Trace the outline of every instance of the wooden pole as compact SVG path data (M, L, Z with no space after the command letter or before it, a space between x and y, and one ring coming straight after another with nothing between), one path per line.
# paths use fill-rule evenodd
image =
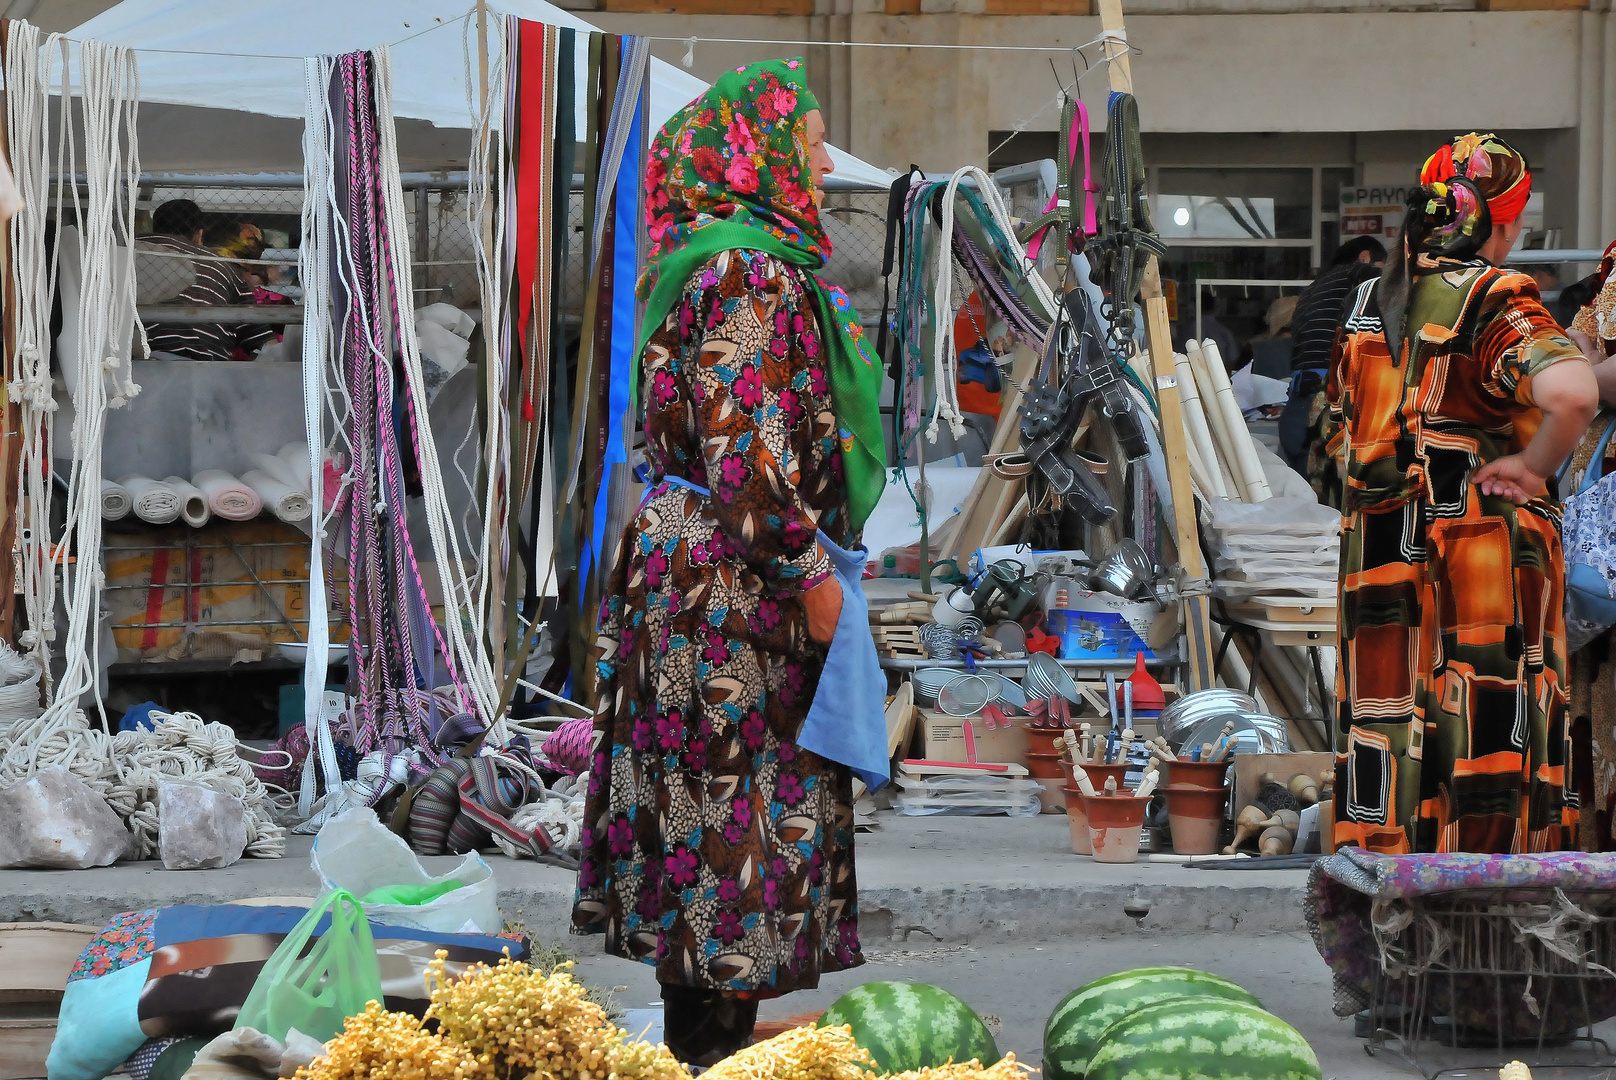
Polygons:
M1178 557L1187 578L1201 578L1205 572L1200 550L1184 424L1177 389L1177 373L1158 261L1153 255L1147 263L1141 293L1146 319L1146 336L1154 373L1166 467L1174 508L1174 539ZM1216 686L1207 598L1193 595L1182 600L1188 650L1186 681L1191 692ZM1133 93L1130 57L1127 49L1121 0L1097 0L1105 38L1104 45L1111 91Z

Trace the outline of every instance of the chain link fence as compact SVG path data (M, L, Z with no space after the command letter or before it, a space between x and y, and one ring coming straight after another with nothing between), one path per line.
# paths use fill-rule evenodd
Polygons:
M297 260L301 229L302 181L259 186L197 180L144 183L137 205L136 293L144 322L157 321L165 308L186 308L201 304L237 307L301 302ZM476 237L464 185L424 181L406 184L405 201L417 307L440 302L475 312L480 302L476 268ZM843 286L866 319L876 320L882 304L881 269L886 230L887 193L879 192L835 193L827 196L823 220L833 251L825 271L827 278ZM564 269L564 304L569 315L580 316L584 301L587 236L582 192L574 192L569 201L568 249ZM232 300L213 294L232 288L237 292Z

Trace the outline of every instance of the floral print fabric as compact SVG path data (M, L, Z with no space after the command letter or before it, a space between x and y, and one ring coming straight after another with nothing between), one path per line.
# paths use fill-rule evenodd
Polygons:
M152 931L158 912L156 908L142 911L124 913L114 917L106 927L101 930L81 954L69 975L68 982L100 977L137 963L149 957L156 950Z
M849 541L840 455L817 324L802 272L767 254L739 250L720 253L698 270L646 351L647 443L653 479L637 516L625 531L598 636L600 682L574 921L574 931L605 933L607 952L654 965L663 984L732 991L784 992L815 987L821 974L862 963L858 945L850 773L793 743L813 698L826 651L809 639L800 593L824 581L832 569L815 541L815 530ZM712 491L705 496L666 477Z

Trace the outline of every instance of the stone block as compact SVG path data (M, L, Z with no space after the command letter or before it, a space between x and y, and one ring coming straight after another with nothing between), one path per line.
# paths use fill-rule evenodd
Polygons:
M34 867L60 869L79 869L109 865L126 856L133 839L122 820L98 793L64 767L51 767L0 791L0 868Z
M246 845L248 836L245 805L240 798L193 782L164 782L158 787L159 853L165 868L172 870L222 868L239 861Z

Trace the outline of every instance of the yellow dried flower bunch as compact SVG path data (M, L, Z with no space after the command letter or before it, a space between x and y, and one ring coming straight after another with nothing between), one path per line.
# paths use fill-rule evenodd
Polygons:
M485 1072L471 1053L424 1029L420 1020L408 1014L386 1011L380 1003L372 1001L363 1013L347 1018L344 1030L326 1044L326 1055L296 1073L297 1080L472 1080Z
M986 1068L976 1061L948 1065L936 1068L925 1068L891 1075L885 1080L1024 1080L1025 1076L1032 1071L1031 1067L1016 1061L1013 1053L1007 1053L1000 1061Z
M440 1036L471 1054L488 1080L689 1080L689 1074L664 1046L631 1041L625 1032L611 1023L603 1007L587 999L585 989L570 975L571 961L563 963L547 974L506 956L495 968L478 963L458 978L448 977L443 969L447 953L439 951L425 978L432 1000L425 1019L437 1022Z
M854 1041L850 1027L843 1025L820 1028L813 1026L796 1028L741 1050L720 1062L703 1074L703 1080L869 1080L877 1065L867 1051Z

